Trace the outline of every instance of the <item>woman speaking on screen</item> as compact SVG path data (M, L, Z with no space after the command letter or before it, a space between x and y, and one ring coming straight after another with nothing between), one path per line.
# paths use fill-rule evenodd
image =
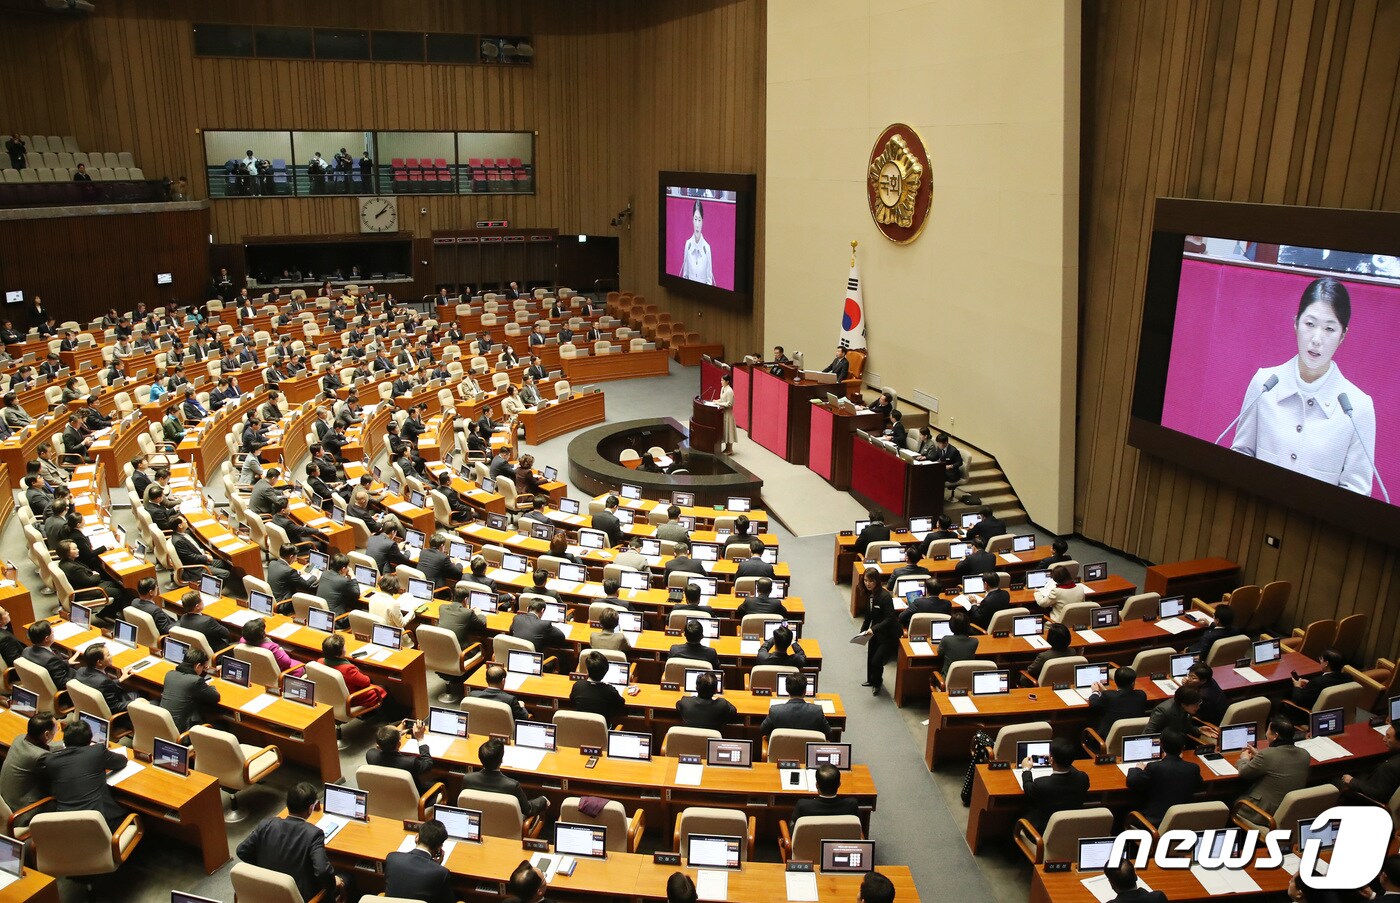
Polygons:
M698 198L694 204L692 217L693 227L693 235L685 242L680 277L710 285L715 285L713 273L711 248L702 233L704 216L701 202Z
M1241 453L1368 496L1371 492L1374 475L1375 409L1371 398L1344 377L1333 358L1346 336L1352 312L1347 287L1332 277L1321 277L1308 284L1301 297L1294 322L1298 355L1282 365L1258 370L1245 392L1232 449Z

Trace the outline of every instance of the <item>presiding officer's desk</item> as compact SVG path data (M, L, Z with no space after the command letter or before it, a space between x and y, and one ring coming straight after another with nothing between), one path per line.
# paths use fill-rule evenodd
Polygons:
M678 701L690 695L679 690L663 689L659 683L633 683L638 689L637 696L623 696L628 710L627 730L650 732L657 750L668 728L682 724L676 706ZM511 691L531 711L533 720L550 721L555 710L570 710L569 701L575 676L560 674L546 674L536 677L527 677L520 687ZM727 730L727 737L754 739L756 753L761 747L761 725L772 705L786 703L786 697L756 695L748 690L726 688L723 697L735 705L739 720ZM815 700L824 709L835 740L839 738L846 724L846 712L838 694L819 693ZM479 668L466 680L468 691L486 688L485 669Z
M326 781L338 781L342 775L337 746L334 715L330 707L322 703L309 706L272 697L265 698L265 689L256 683L246 688L215 678L210 682L219 689L221 698L215 713L216 719L247 743L278 746L284 759L304 765L314 770ZM159 699L166 674L175 666L151 653L152 663L131 674L127 685L154 699ZM80 633L54 642L71 654L102 638L98 630L89 628ZM123 669L149 656L147 650L139 646L132 649L121 648L110 658L116 668ZM48 620L55 623L60 619L55 617Z
M557 875L549 885L550 895L616 901L666 900L666 882L677 870L694 878L695 868L656 864L650 854L610 853L606 859L579 858L573 875ZM409 835L400 820L371 816L366 823L349 822L325 845L333 864L354 874L361 886L382 886L383 863L388 854L400 849ZM519 863L533 855L518 841L485 836L480 844L459 842L442 864L453 873L458 898L481 892L497 895ZM746 862L740 870L729 872L726 900L736 903L766 903L786 899L785 868L781 863ZM853 903L858 896L862 875L832 875L817 873L817 884L820 903ZM877 870L892 880L899 903L918 903L919 895L909 868L882 865ZM321 816L318 812L310 820L317 821Z
M1026 805L1017 762L1010 769L994 769L988 764L977 765L974 773L966 839L971 851L977 855L987 843L1009 842L1015 821L1025 815ZM1347 725L1345 733L1331 738L1349 752L1348 757L1321 762L1313 758L1309 772L1309 785L1316 785L1345 773L1362 773L1389 754L1381 732L1365 723ZM1141 796L1128 790L1126 775L1118 764L1097 764L1092 760L1081 759L1074 765L1089 776L1089 794L1086 806L1106 806L1118 812L1126 812L1140 804ZM1244 782L1237 773L1221 775L1211 770L1195 752L1187 751L1181 756L1184 760L1198 765L1205 783L1199 800L1232 800L1244 791ZM1237 751L1224 754L1224 759L1234 767L1242 755ZM1258 747L1264 748L1268 745L1262 738Z
M146 767L113 785L114 795L120 804L141 814L147 829L200 849L206 873L213 873L230 858L219 783L213 776L193 770L185 777L147 763ZM5 709L0 711L0 742L6 753L13 744L23 738L27 729L28 718ZM0 902L26 898L11 896L15 884L0 891Z
M646 762L600 756L594 768L588 768L589 757L578 749L562 746L552 752L526 749L522 751L544 756L534 769L511 766L509 750L501 771L520 782L530 794L548 796L556 813L560 802L570 796L597 796L622 802L629 813L638 808L646 810L646 825L657 833L669 838L675 818L687 807L700 806L742 809L757 819L759 836L776 837L778 820L791 820L793 807L799 799L816 797L816 792L788 787L776 762L760 762L757 748L750 768L703 766L698 784L683 783L676 777L680 759L655 754ZM451 777L480 768L479 747L489 739L488 734L473 734L453 740L441 753L433 755L435 766L445 772L454 791L460 784ZM869 835L871 816L877 805L877 791L868 765L855 764L842 775L840 795L858 798L864 831ZM407 740L403 748L416 753L416 743Z
M1068 702L1052 687L1016 688L1007 693L952 697L945 691L932 691L924 761L931 770L941 762L967 760L973 735L978 729L994 733L1001 726L1032 721L1049 721L1057 735L1078 739L1080 731L1091 723L1094 717L1083 698ZM1286 653L1278 661L1252 667L1264 680L1252 683L1233 668L1216 668L1214 677L1226 696L1237 698L1258 695L1278 695L1291 686L1290 672L1296 670L1300 676L1309 677L1322 672L1321 663L1297 653ZM1146 692L1149 708L1171 696L1167 682L1160 684L1144 675L1137 678L1136 687ZM971 711L959 712L957 706L973 706Z

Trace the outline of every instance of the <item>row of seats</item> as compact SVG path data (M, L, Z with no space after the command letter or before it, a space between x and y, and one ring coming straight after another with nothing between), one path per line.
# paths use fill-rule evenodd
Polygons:
M78 153L80 148L75 136L68 136L20 135L21 139L26 145L30 153L59 152Z
M3 169L3 182L9 183L71 182L77 170L63 167L53 168L28 167L22 170L7 168ZM93 181L144 181L145 177L142 169L135 167L104 167L97 168L89 167L86 171Z
M27 157L27 164L32 167L56 169L61 168L76 169L77 165L82 164L90 168L101 167L115 168L122 167L131 168L135 166L133 155L129 152L93 152L89 153L79 152L36 152L31 149Z

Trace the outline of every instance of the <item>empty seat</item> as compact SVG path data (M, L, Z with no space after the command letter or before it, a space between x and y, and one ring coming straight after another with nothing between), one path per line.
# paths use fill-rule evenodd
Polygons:
M118 160L118 165L120 166L129 168L134 165L134 160L133 155L129 152L120 152L117 154Z
M103 166L114 169L119 166L123 165L117 153L111 152L105 152L102 154Z

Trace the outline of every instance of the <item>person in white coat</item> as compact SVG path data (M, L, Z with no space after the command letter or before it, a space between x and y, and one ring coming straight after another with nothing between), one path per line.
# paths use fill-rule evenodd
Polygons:
M1364 495L1370 495L1375 474L1374 459L1376 416L1372 398L1345 377L1333 358L1346 336L1351 318L1351 302L1345 285L1331 277L1321 277L1309 284L1302 294L1294 323L1298 354L1283 365L1258 370L1246 389L1232 447L1235 451Z
M734 444L737 440L737 432L733 410L735 397L734 391L732 387L732 373L725 373L722 377L722 387L717 402L723 413L723 419L722 454L732 454Z
M715 285L713 273L711 248L702 233L704 216L701 202L698 198L694 203L692 216L693 234L687 239L684 249L680 273L681 277L709 285Z

